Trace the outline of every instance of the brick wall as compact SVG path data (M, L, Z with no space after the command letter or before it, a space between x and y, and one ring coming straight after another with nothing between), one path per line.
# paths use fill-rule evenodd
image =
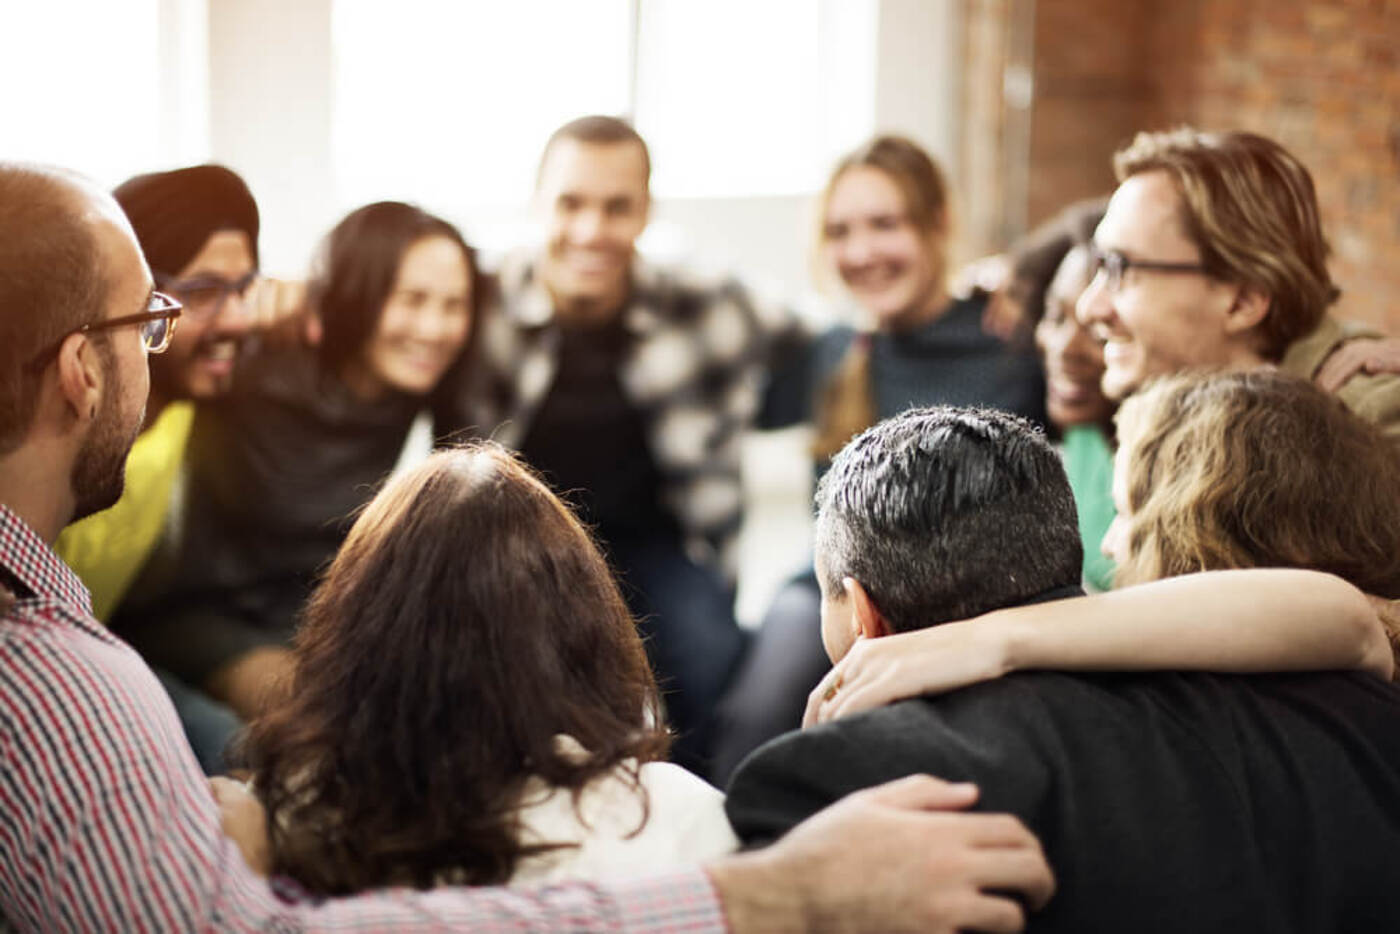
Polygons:
M1312 172L1333 254L1332 273L1345 293L1337 311L1400 336L1400 66L1400 1L1283 3L1196 0L1171 4L1173 13L1165 27L1154 34L1150 50L1158 111L1164 123L1188 122L1205 127L1238 127L1270 135L1294 152Z
M1273 136L1296 153L1313 172L1334 257L1333 272L1345 295L1337 311L1400 336L1400 0L1334 0L1302 3L1279 0L1035 0L1033 100L1027 216L1032 224L1072 199L1106 190L1113 184L1108 157L1137 130L1188 123L1205 128L1242 128ZM994 47L986 35L988 14L998 7L981 4L981 48ZM977 81L977 45L969 44L969 82ZM980 132L969 119L969 133Z

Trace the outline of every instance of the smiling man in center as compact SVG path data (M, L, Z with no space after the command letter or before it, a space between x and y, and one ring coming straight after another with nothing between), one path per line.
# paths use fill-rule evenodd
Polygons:
M646 144L629 124L613 117L587 116L564 125L549 138L541 161L534 198L546 232L543 246L507 258L501 271L502 313L485 322L474 425L520 451L596 532L619 574L633 613L641 620L677 738L676 760L703 772L714 708L745 646L732 614L733 550L742 519L740 436L755 416L762 379L776 342L796 333L792 319L779 309L761 308L737 282L649 264L637 255L636 243L648 223L650 159Z

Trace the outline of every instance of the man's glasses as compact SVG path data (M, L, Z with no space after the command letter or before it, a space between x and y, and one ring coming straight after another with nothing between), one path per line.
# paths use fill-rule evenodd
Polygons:
M244 295L259 276L256 271L252 271L233 281L214 276L200 276L182 280L157 275L157 281L161 288L177 294L181 297L187 315L195 321L216 317L232 295Z
M152 292L147 308L144 312L93 322L76 329L76 333L86 333L133 324L139 324L142 341L147 353L162 353L167 349L175 332L178 320L182 313L183 305L163 292Z
M168 348L183 310L182 304L164 293L152 291L145 311L89 323L65 334L55 343L31 359L27 365L30 369L42 369L52 357L58 353L64 340L76 332L86 334L129 325L139 325L142 343L147 353L162 353Z
M1111 250L1106 251L1093 247L1091 251L1091 274L1096 277L1100 273L1104 273L1106 286L1109 292L1117 292L1121 287L1125 273L1131 269L1170 273L1189 273L1208 274L1206 267L1198 263L1159 262L1131 259L1120 252Z

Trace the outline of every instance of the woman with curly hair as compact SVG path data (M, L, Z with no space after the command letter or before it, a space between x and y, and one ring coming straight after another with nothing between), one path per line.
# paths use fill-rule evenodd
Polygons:
M826 720L919 694L950 690L1020 669L1189 669L1242 672L1355 668L1389 678L1395 670L1400 601L1400 461L1378 429L1348 411L1340 401L1305 381L1268 369L1168 376L1124 402L1117 416L1119 442L1113 485L1118 513L1102 547L1118 561L1118 591L995 612L970 620L875 640L862 640L810 694L807 721Z
M274 869L323 894L341 894L388 885L489 884L559 878L621 876L725 853L735 846L718 791L664 759L668 746L654 681L633 621L599 550L573 515L526 466L492 443L434 453L424 464L390 481L358 518L308 604L295 641L295 672L281 702L251 726L246 749L256 789L267 810Z

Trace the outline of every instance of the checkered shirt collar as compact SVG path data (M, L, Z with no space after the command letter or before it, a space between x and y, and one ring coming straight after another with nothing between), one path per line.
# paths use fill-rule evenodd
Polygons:
M34 530L7 506L0 505L0 563L22 584L33 592L36 597L67 605L91 618L91 599L88 591L79 578L53 551Z

